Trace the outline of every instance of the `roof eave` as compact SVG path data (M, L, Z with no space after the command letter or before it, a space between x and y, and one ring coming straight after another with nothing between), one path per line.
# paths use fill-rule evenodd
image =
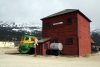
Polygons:
M44 43L50 40L52 38L48 38L48 39L44 41L40 41L40 42L38 40L38 44L39 43Z
M90 22L92 22L89 18L85 16L82 12L78 10L79 13L83 16Z
M89 18L84 15L81 11L78 10L71 12L58 15L50 17L45 17L39 20L42 20L54 17L62 15L71 13L76 12L78 12L83 16L90 22L92 22Z
M58 15L50 17L45 17L39 20L42 20L54 17L59 16L66 14L69 14L77 11L78 10L71 12Z

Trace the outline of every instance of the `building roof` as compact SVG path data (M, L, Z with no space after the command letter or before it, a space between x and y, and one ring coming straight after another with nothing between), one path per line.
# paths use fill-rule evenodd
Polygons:
M91 43L94 44L95 44L95 43L91 37Z
M43 43L51 39L52 38L42 38L42 39L37 42L39 43Z
M43 18L41 20L53 17L61 15L70 13L78 11L76 12L78 12L83 16L90 22L91 22L91 20L85 16L82 12L77 9L66 9L64 10L63 10L59 12L53 14Z

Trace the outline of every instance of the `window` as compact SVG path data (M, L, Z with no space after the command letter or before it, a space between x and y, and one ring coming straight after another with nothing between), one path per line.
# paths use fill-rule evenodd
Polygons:
M31 38L31 41L34 41L34 38Z
M27 38L26 36L25 40L29 40L28 36Z
M46 23L46 28L50 28L50 23Z
M59 43L59 39L54 39L55 44L56 43Z
M72 18L68 18L66 21L67 26L68 25L72 24Z
M67 38L66 40L67 44L73 44L73 38Z
M44 44L44 49L48 49L48 44Z

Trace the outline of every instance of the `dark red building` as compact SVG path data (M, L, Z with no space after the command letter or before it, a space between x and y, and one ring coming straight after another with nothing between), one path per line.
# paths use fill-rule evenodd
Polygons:
M90 24L91 20L85 16L82 12L76 9L68 9L61 11L46 17L41 19L43 23L43 27L42 31L43 29L42 36L44 38L49 38L49 37L51 38L50 43L54 42L58 43L59 42L63 44L63 47L62 54L67 55L77 55L82 56L86 54L91 54L91 44L90 29Z

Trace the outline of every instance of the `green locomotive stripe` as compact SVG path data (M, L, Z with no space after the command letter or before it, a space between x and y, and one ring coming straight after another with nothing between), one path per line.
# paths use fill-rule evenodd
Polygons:
M19 50L21 53L25 53L30 52L28 51L32 48L34 48L34 44L32 43L26 43L24 44L19 46Z

